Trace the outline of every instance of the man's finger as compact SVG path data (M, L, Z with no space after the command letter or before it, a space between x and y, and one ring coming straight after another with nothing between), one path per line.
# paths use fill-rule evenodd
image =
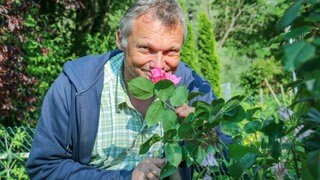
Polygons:
M166 160L164 159L154 158L150 158L147 160L149 160L155 165L161 169L166 163Z

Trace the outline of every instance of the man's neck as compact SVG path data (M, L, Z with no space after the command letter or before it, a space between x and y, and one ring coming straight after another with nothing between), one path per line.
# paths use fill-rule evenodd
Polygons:
M132 95L129 92L130 103L131 101L131 103L138 112L144 117L145 117L147 110L150 106L154 99L154 97L152 97L146 100L141 100L136 98Z

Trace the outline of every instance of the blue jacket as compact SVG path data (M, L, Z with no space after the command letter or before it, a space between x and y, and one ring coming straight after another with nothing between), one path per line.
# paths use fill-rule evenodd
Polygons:
M113 56L121 52L118 50L109 52L103 55L92 55L80 58L76 60L65 63L63 67L63 71L57 78L51 86L46 95L42 106L40 119L38 123L31 151L26 166L31 179L131 179L131 175L132 171L118 170L120 171L109 171L97 168L89 165L98 127L100 106L101 94L103 86L104 68L105 63ZM198 97L197 101L202 100L210 103L214 99L214 95L209 84L186 65L180 61L175 75L183 78L179 84L185 84L190 91L206 93L205 96ZM182 168L179 174L184 175L191 174L186 167L185 172Z

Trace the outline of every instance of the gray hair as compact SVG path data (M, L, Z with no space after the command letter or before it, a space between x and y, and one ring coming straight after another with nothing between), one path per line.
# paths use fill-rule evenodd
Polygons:
M160 20L166 27L172 27L180 23L182 25L184 34L183 35L183 43L185 40L187 35L187 31L186 22L183 12L179 4L176 0L137 0L126 12L120 22L120 28L121 42L120 42L122 47L127 47L127 39L130 34L132 30L132 25L134 20L145 14L151 13L153 19Z

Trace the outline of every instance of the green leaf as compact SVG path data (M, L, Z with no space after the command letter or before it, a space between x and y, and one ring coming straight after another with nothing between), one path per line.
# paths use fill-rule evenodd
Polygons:
M244 98L244 96L238 95L239 96L235 96L231 98L231 99L227 101L223 107L223 111L226 112L232 111L235 108L241 103Z
M152 126L158 123L162 118L162 116L165 112L165 110L163 102L159 101L155 101L157 102L153 102L148 109L146 115L145 120L148 127Z
M215 113L215 115L221 110L224 105L225 102L224 99L220 98L219 99L213 100L211 103L212 111L214 115Z
M291 7L287 9L284 15L280 20L277 25L277 28L281 30L285 28L291 24L299 15L300 14L299 12L301 7L303 3L303 0L297 0Z
M313 4L320 3L320 0L307 0L307 2Z
M198 146L197 149L196 161L200 164L202 164L204 157L205 159L206 153L205 149L204 149L200 146Z
M250 168L255 162L257 155L258 154L252 153L248 153L246 154L241 158L239 162L240 166L244 168L245 169Z
M308 153L307 162L308 167L310 171L310 172L314 178L315 179L320 179L320 150L318 150L316 151L310 152Z
M309 60L311 58L315 56L316 51L316 47L309 43L303 41L299 41L292 44L288 44L284 47L285 57L285 67L286 69L291 71L296 69L305 62Z
M181 106L185 103L187 102L188 96L188 91L186 87L184 86L178 86L175 90L173 95L170 99L170 102L172 106L177 107Z
M163 139L166 141L173 139L176 135L177 134L177 130L175 129L171 129L169 130L165 133L164 134Z
M283 35L283 39L288 40L300 37L306 35L306 34L311 32L313 28L310 26L302 26L304 27L300 27L293 29L290 30L290 31Z
M308 167L307 162L306 160L302 158L300 161L301 161L301 163L302 169L301 167L302 173L302 179L307 180L315 179L312 177L312 175L309 168Z
M153 95L154 84L149 80L143 77L139 77L134 79L133 79L128 82L128 88L130 93L135 97L143 100L151 98L154 94Z
M147 152L148 152L148 151L153 144L161 140L161 138L158 134L154 134L151 138L149 138L146 142L141 145L140 144L139 154L143 154Z
M320 113L317 109L313 108L312 108L308 114L307 118L305 119L308 121L312 123L316 123L320 124Z
M196 117L195 113L191 112L193 113L191 113L186 117L184 118L183 123L187 123L192 122L194 121Z
M196 145L195 143L188 141L190 142L185 142L185 143L182 147L184 157L187 163L188 168L189 167L193 164L195 163L195 158L196 156L194 154L195 151L197 146Z
M165 145L165 153L167 161L172 165L176 167L178 167L182 159L182 150L179 144L177 143L168 143L168 141Z
M166 164L165 164L161 170L160 175L160 179L163 179L167 177L172 175L173 174L177 171L177 168L168 163Z
M277 123L272 119L268 119L270 120L265 120L263 125L260 131L264 132L267 136L271 137L271 139L274 139L279 138L283 136L283 129L284 125L282 121L281 121Z
M314 38L313 44L317 46L320 46L320 38L316 38L315 40Z
M271 149L271 156L276 159L279 159L277 158L281 157L281 145L279 141L273 141L270 143Z
M202 96L206 94L199 92L191 92L190 94L189 92L188 99L189 101L198 96Z
M239 122L245 119L246 117L246 113L243 107L241 106L239 106L235 108L231 111L226 112L223 117L226 121L235 122Z
M161 101L165 101L171 97L174 93L174 84L169 80L162 80L160 81L155 84L154 91L157 96Z
M212 116L211 112L211 108L209 104L205 103L206 102L198 101L200 102L196 102L195 106L196 104L195 114L198 118L198 119L202 120L206 120L210 119L210 116Z
M237 123L223 121L221 124L221 131L228 135L233 136L241 134L241 129Z
M230 157L231 158L237 161L241 159L245 154L251 153L255 154L259 154L259 150L256 148L255 147L243 146L239 144L232 144L228 146L228 154Z
M192 124L190 121L189 123L185 123L181 124L181 125L178 130L178 134L180 138L184 138L191 137L193 133L193 129Z
M254 118L254 114L258 111L262 109L259 107L255 107L257 108L249 109L246 111L246 118L248 121L252 121Z
M207 153L215 154L216 152L215 147L213 145L209 144L207 148Z
M162 117L161 118L162 125L165 132L171 129L172 129L176 128L177 124L178 118L177 114L172 110L170 109L166 109L163 113Z
M255 133L256 131L260 130L261 126L262 128L262 123L259 121L251 121L247 123L244 127L245 132L249 134L251 133Z
M245 154L240 160L240 161L235 163L230 166L229 165L229 170L231 174L231 176L235 179L239 178L242 175L244 171L250 167L255 163L256 157L258 155L251 153L247 153L249 154Z

